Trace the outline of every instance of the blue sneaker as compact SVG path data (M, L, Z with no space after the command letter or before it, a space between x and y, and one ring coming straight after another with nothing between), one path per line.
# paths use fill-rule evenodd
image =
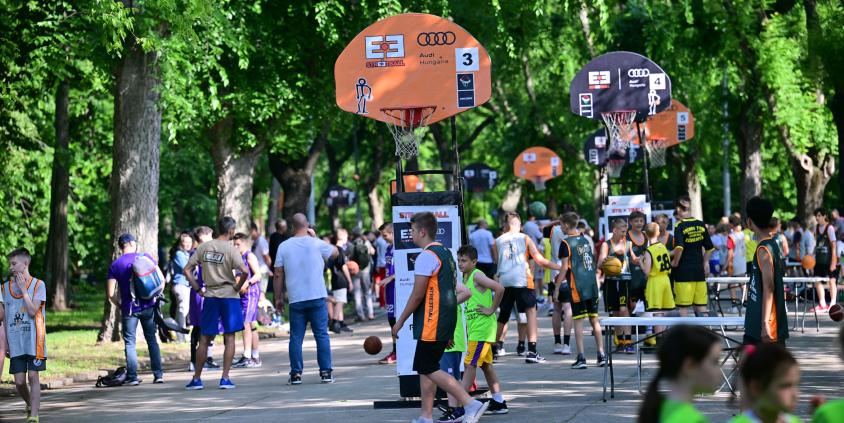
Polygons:
M220 389L233 389L237 386L229 379L221 379L220 382Z
M202 390L203 386L201 380L194 380L192 379L191 381L186 387L187 390Z

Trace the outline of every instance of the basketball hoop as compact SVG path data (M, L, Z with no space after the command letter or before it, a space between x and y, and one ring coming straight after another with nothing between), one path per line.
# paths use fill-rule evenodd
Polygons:
M419 151L418 149L431 117L437 106L409 106L407 107L386 107L380 109L383 117L395 139L396 145L396 154L406 159L417 156Z
M546 189L545 180L544 180L540 177L535 177L531 179L533 183L536 191L542 191Z
M624 166L626 163L626 159L609 159L608 162L608 167L610 177L616 179L620 177Z
M625 152L629 147L631 140L630 132L638 111L633 110L626 110L622 111L618 111L602 112L601 114L610 135L610 145L607 151L609 152L615 150L621 152Z
M668 146L669 138L654 138L646 141L645 145L648 153L648 158L650 162L650 168L662 167L666 165L666 149Z

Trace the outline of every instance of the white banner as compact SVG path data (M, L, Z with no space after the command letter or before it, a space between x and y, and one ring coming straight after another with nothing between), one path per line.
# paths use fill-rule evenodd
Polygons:
M629 215L634 211L638 211L643 212L646 216L646 223L651 221L652 216L650 203L646 201L646 195L630 195L626 196L609 196L608 201L609 204L605 206L604 216L601 220L600 234L607 240L611 236L609 226L615 218L623 218L626 222L629 218ZM673 232L673 225L669 225L670 231ZM674 218L669 214L670 218Z
M436 240L451 251L456 264L457 259L456 253L461 243L460 221L457 206L401 206L392 208L394 236L394 260L396 275L395 283L396 307L396 317L400 316L403 312L413 288L415 275L414 266L416 258L422 251L422 247L415 245L412 240L410 219L414 213L429 211L435 214L438 220L438 229ZM402 376L417 374L412 369L416 346L416 342L413 338L412 326L413 320L412 315L399 331L399 338L397 342L397 375ZM462 277L458 268L458 274Z

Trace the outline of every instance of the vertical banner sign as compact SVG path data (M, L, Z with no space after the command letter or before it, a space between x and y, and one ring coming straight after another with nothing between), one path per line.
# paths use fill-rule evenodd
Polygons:
M630 214L634 211L639 211L643 213L648 217L652 216L650 203L646 201L645 195L629 195L625 196L609 196L608 200L608 204L605 208L604 218L601 227L601 233L607 240L611 235L609 228L615 218L621 218L628 222ZM671 229L673 233L673 225L670 225Z
M393 216L394 242L394 260L396 275L395 283L396 307L396 315L400 316L403 312L413 289L415 276L414 269L416 258L423 251L421 247L414 244L412 239L410 218L416 213L427 211L434 213L438 220L438 231L436 237L436 242L440 243L452 253L455 263L457 262L457 250L461 244L460 237L460 221L457 206L398 206L392 208ZM405 323L398 333L400 337L397 341L397 375L404 376L417 374L412 370L416 344L412 330L413 318L411 317ZM456 269L460 278L456 283L462 283L462 274Z

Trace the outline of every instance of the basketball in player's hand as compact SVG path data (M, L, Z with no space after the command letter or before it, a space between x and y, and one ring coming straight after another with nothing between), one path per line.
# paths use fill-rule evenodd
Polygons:
M346 263L346 265L349 271L350 276L353 276L358 274L360 270L359 265L355 262L351 260Z
M612 257L608 257L604 262L602 268L605 276L612 277L618 276L622 270L622 264L618 258Z
M814 268L816 264L814 257L809 255L807 255L803 257L802 262L802 267L807 270L810 270Z
M365 339L364 346L365 351L370 355L375 355L380 353L382 349L382 343L380 339L376 336L371 336Z
M838 322L844 320L844 307L840 304L835 304L830 306L828 312L829 315L832 320Z

